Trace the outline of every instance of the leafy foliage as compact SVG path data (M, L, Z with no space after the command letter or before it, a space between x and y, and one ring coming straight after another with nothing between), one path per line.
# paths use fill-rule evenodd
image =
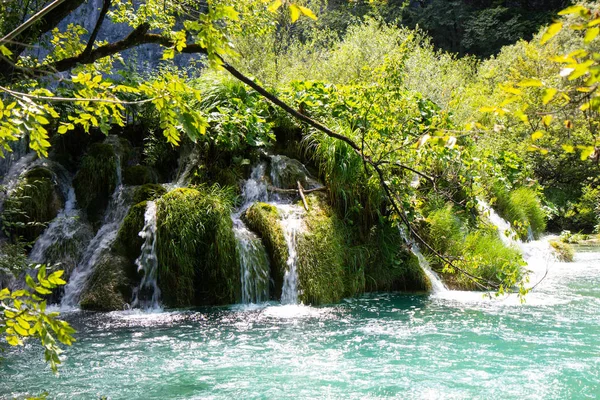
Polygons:
M57 367L61 362L59 356L62 351L58 343L70 346L75 339L71 336L75 331L68 323L57 318L58 312L46 312L46 302L42 296L51 294L51 290L66 283L61 277L64 271L59 270L48 274L45 266L38 265L37 281L27 274L26 281L29 290L25 289L12 291L7 288L0 290L0 336L11 346L22 346L25 339L31 337L39 340L44 348L45 359L50 365L53 371L57 372Z

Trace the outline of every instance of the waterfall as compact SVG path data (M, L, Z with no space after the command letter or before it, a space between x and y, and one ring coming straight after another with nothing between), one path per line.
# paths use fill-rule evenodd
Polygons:
M240 260L242 292L242 304L259 303L269 301L270 266L268 256L261 239L252 232L244 225L238 225L237 220L234 224L234 232L237 243L237 248Z
M28 170L35 161L37 157L36 153L32 152L23 156L11 164L9 169L3 177L0 183L4 189L4 193L0 193L0 211L2 211L4 199L16 188L22 175Z
M104 253L110 249L115 240L122 222L127 214L129 207L127 200L129 192L122 183L122 170L119 156L116 156L116 169L117 175L116 184L116 188L111 197L103 220L103 224L87 247L83 255L81 260L73 272L65 288L65 292L61 304L62 307L74 307L78 305L81 294L86 287L89 278L93 272L94 267ZM118 155L118 138L108 136L107 142L113 144Z
M302 228L302 217L304 213L303 209L298 206L290 204L278 204L277 207L282 217L281 224L288 249L287 269L284 275L284 279L281 300L281 304L297 304L299 295L298 284L297 261L297 236Z
M90 227L85 223L80 211L76 207L76 200L74 188L70 187L68 191L64 207L36 241L29 258L33 263L39 263L56 262L67 263L74 266L79 260L85 247L93 237L93 234ZM55 259L48 254L52 247L63 244L67 249Z
M400 233L402 237L409 246L411 252L418 258L419 264L423 271L430 281L433 294L437 294L449 291L448 289L442 281L437 274L431 267L429 263L420 250L420 249L416 242L406 234L405 230L402 226L400 229Z
M508 222L501 217L482 199L478 199L479 206L483 214L487 216L490 222L497 228L499 236L506 246L515 246L521 251L523 259L527 264L531 284L535 285L538 281L544 277L552 265L556 262L556 258L553 253L549 243L548 239L534 240L533 233L530 226L528 230L528 242L526 243L520 240Z
M488 220L497 228L499 236L503 243L508 246L516 245L520 247L521 242L509 223L500 216L488 203L481 199L478 199L478 203L480 210L484 216L487 216Z
M147 204L144 218L145 224L139 234L144 240L141 249L141 253L135 262L138 268L138 272L142 272L143 276L138 287L134 289L133 296L132 307L138 307L148 309L155 309L160 308L160 290L157 284L158 261L156 252L157 228L156 205L154 201L148 201Z
M253 168L250 178L243 183L242 194L243 203L239 210L231 215L237 250L239 255L242 292L242 303L247 304L264 302L269 299L270 267L268 255L262 241L257 235L250 231L241 219L243 212L252 204L257 201L268 201L267 185L265 177L266 165L262 162Z

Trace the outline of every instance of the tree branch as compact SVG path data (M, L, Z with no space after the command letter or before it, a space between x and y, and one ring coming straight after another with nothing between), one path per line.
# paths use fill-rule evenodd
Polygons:
M89 39L86 47L83 53L83 57L89 56L93 48L96 39L102 25L104 21L106 15L111 5L112 0L103 0L103 6L97 19L96 24L92 33Z

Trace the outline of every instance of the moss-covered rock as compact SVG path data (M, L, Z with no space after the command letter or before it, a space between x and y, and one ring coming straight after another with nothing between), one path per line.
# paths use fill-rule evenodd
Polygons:
M236 302L241 296L240 270L235 238L230 216L234 199L231 189L216 186L209 188L205 187L176 189L162 196L157 202L157 251L159 266L158 282L161 289L164 304L171 307L183 307L193 305L216 304L227 304Z
M110 253L106 253L99 261L96 265L88 285L81 298L80 307L85 310L100 311L107 311L122 310L126 307L131 296L131 291L132 283L126 275L125 271L129 264L128 260L124 257Z
M89 220L93 223L99 222L108 204L110 197L116 188L117 180L117 156L112 145L108 143L95 143L89 147L87 154L83 157L78 171L74 179L73 184L79 206L86 211Z
M271 177L274 186L286 189L292 189L297 187L297 182L300 182L305 188L309 187L311 180L309 172L306 168L300 161L281 155L272 156L270 165L271 169Z
M322 195L312 194L307 197L307 201L310 206L303 220L305 228L298 238L297 244L299 285L301 289L300 299L306 304L320 304L337 302L343 298L348 292L345 286L347 269L346 264L346 249L348 245L348 230L335 214Z
M396 290L425 291L430 289L430 283L420 267L417 259L407 251L397 230L377 228L365 243L357 243L356 232L339 218L328 203L324 195L315 193L307 196L309 208L303 219L304 229L297 236L297 269L299 281L300 299L303 303L318 304L336 302L346 296L352 296L366 291ZM272 292L276 299L280 298L284 274L287 269L288 250L279 212L276 206L264 203L255 203L245 212L244 219L248 227L260 235L269 255L271 263L271 274L274 284Z
M23 177L17 187L4 204L3 217L5 222L4 227L11 235L22 238L26 241L33 241L41 234L49 222L56 217L59 211L63 206L63 200L55 180L54 173L45 167L38 167L30 170Z
M549 242L549 243L553 250L555 255L559 261L566 262L573 262L575 253L573 246L571 244L560 241L553 240Z
M270 292L275 299L279 299L281 296L284 274L287 269L287 261L289 254L283 230L280 224L280 217L278 209L273 205L259 202L254 204L246 210L243 216L244 221L250 229L260 235L267 251L269 255L271 268L271 277L274 286Z
M134 205L143 201L154 200L160 197L166 193L166 189L162 186L158 184L145 184L135 189L132 200Z
M147 166L141 165L138 165L124 169L123 174L123 183L130 185L135 185L156 184L158 181L158 174L151 168Z
M134 263L139 256L141 247L144 241L138 234L144 226L145 219L144 219L147 203L145 200L136 204L129 209L128 213L120 227L114 245L114 249L119 255L123 256L129 261L129 265L126 269L127 276L134 278L137 275Z
M431 290L431 283L422 269L416 256L412 254L406 246L405 242L397 228L386 225L381 225L373 229L365 244L357 248L365 266L365 291L369 292L380 291L398 291L419 292Z

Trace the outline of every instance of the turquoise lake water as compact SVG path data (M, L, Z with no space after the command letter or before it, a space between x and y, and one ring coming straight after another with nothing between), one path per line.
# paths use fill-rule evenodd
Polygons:
M591 399L600 397L600 252L578 252L575 263L554 263L548 266L547 276L522 306L514 296L501 299L484 299L480 293L450 292L432 296L425 295L373 294L328 306L316 307L268 305L215 308L157 313L119 312L106 314L70 313L64 315L78 330L76 343L65 352L65 361L56 378L43 363L39 346L30 346L8 354L0 366L0 398L10 398L49 391L49 398L72 399L96 399L103 395L113 399L207 399L298 398L351 399L405 398L410 399Z

